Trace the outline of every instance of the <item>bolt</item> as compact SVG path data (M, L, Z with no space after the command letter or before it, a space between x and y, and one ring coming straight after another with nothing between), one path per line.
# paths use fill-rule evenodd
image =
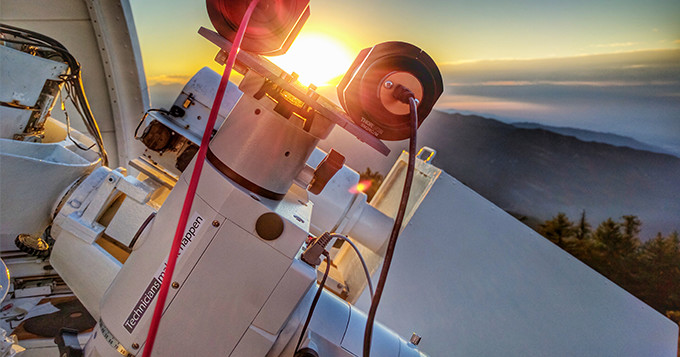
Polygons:
M139 348L139 344L138 343L134 343L130 346L134 349L138 349Z
M420 336L414 332L411 337L410 339L410 343L416 346L420 343L421 339L422 339L421 336Z
M171 286L173 286L171 287L175 289L179 288L179 283L175 281L176 282L173 282Z
M220 223L219 221L215 220L212 222L212 225L215 227L219 227Z
M387 89L389 89L393 88L394 85L393 82L388 80L384 82L384 87Z

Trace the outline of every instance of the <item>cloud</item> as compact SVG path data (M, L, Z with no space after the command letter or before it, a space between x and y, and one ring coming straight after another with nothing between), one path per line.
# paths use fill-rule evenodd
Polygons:
M650 65L646 64L634 64L632 65L626 65L621 68L626 69L632 69L647 68L651 67Z
M663 145L680 142L680 102L675 94L680 93L680 49L633 51L596 55L522 60L515 59L471 62L440 65L441 71L446 84L445 93L437 105L443 109L452 109L488 115L501 119L512 120L530 120L554 125L571 126L632 136L639 140Z
M611 48L630 47L639 44L638 42L623 42L621 43L599 44L592 45L589 47L602 48Z
M483 113L505 113L506 116L516 116L526 112L543 113L549 113L551 109L549 106L545 105L507 99L481 96L465 95L445 95L437 102L437 107L441 109L454 109L457 111Z
M447 84L448 86L455 87L481 86L492 87L506 87L529 86L565 86L588 87L628 87L651 86L670 86L680 84L680 82L671 80L663 81L659 80L647 81L584 81L556 80L550 81L546 80L538 81L489 81L473 83L462 83L452 82ZM626 68L645 68L648 66L640 65L642 66L628 67Z
M152 76L147 78L148 85L151 86L160 85L181 84L185 84L189 80L191 76L187 75L169 75L161 74L163 75Z
M596 86L602 87L660 85L667 85L680 80L680 48L671 50L658 50L636 51L608 54L524 60L494 60L440 65L441 71L445 79L454 86L479 85L513 86L544 85Z

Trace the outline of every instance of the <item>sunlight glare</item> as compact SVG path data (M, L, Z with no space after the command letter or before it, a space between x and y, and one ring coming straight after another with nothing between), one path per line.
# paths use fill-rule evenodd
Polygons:
M268 57L269 60L289 73L296 72L299 76L299 81L305 85L313 84L319 87L327 85L336 85L342 75L344 75L354 60L355 56L347 45L330 36L319 33L301 33L291 46L287 53L281 56L272 57Z
M363 180L359 182L356 185L349 189L349 192L355 194L361 192L365 192L371 187L372 183L372 181L368 180Z

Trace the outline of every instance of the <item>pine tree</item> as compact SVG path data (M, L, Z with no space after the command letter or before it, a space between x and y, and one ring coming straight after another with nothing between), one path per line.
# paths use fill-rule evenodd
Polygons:
M594 239L599 242L602 243L608 255L613 256L622 256L629 252L629 245L624 242L624 237L621 231L621 225L613 220L612 218L609 218L602 222L597 228L594 234Z
M598 255L595 262L598 271L610 279L616 282L620 285L620 271L622 263L620 246L621 247L623 238L619 223L615 222L612 218L610 218L600 223L593 235L594 241L598 243Z
M665 237L660 233L654 238L642 244L639 237L641 222L636 215L621 216L621 222L617 222L610 218L602 222L592 234L586 220L585 209L579 221L574 227L565 214L561 213L540 225L538 231L542 235L561 246L565 250L660 312L676 320L680 320L680 234L674 232Z
M622 245L621 249L626 251L631 252L638 248L640 244L639 234L640 232L641 222L637 216L633 215L625 215L621 217L623 221L621 225L622 231Z
M564 247L566 239L572 236L574 232L574 227L572 222L568 218L565 213L560 212L556 216L540 225L538 232L539 233L554 243L561 247Z
M642 278L645 282L646 288L640 292L638 296L651 306L662 312L680 310L680 239L677 232L674 232L667 237L663 237L662 233L658 233L656 237L644 243L641 248L640 260L643 274Z
M589 223L587 222L586 217L586 213L585 208L582 212L582 213L577 226L576 229L575 235L577 239L582 240L586 238L590 235L591 231L591 227Z

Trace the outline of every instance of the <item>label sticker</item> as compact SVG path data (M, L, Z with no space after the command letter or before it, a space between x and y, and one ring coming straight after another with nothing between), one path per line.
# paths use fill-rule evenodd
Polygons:
M133 309L122 325L129 333L132 333L158 293L164 278L168 258L166 257L161 265L152 277L151 281L146 288ZM193 242L198 234L204 222L204 218L200 216L198 212L194 212L190 220L188 221L186 230L181 242L177 258L178 264L181 257L187 250Z

